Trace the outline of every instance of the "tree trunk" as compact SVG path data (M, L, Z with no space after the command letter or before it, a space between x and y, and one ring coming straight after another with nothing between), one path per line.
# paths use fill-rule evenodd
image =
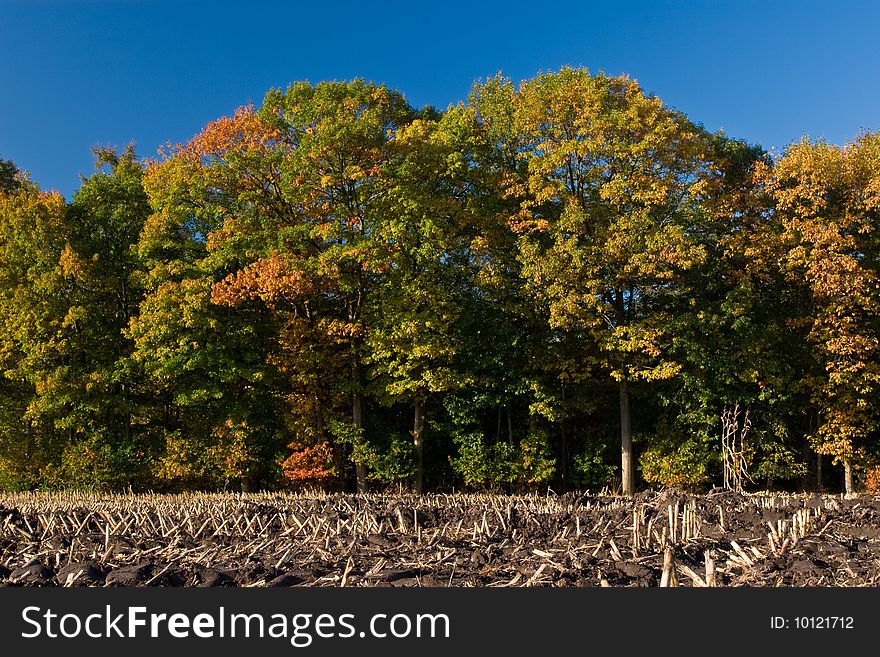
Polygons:
M629 496L635 494L635 479L634 474L631 423L630 398L627 379L622 379L619 384L621 443L621 461L622 493Z
M424 421L424 402L420 400L415 402L414 411L414 427L412 432L416 458L415 471L413 486L414 493L421 494L423 491L423 443Z
M845 493L849 494L854 492L853 481L853 475L851 462L848 458L844 462L844 479Z
M353 350L351 358L352 406L352 419L354 427L362 433L364 426L364 411L363 396L360 391L361 383L361 379L359 363L356 355ZM356 475L356 489L358 493L367 493L367 469L365 465L360 463L355 463Z
M823 454L816 454L816 483L818 491L821 492L824 490L823 477Z
M324 421L321 400L318 395L313 395L314 409L314 427L316 439L320 442L324 437Z
M560 422L561 454L561 460L560 473L563 491L567 491L568 473L568 452L566 426L566 416L565 412ZM565 409L566 400L565 395L565 386L563 383L560 388L562 407Z
M362 431L364 427L363 396L358 392L354 392L352 402L352 418L354 426L359 430ZM365 465L360 463L356 463L356 488L358 493L367 493L367 469Z

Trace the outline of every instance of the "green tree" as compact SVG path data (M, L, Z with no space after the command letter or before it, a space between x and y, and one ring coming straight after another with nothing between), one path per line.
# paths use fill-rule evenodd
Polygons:
M84 181L68 208L65 230L65 244L58 261L65 306L64 368L51 390L41 395L40 405L63 421L75 437L62 468L62 479L84 483L145 486L150 484L150 460L155 450L144 444L138 426L139 379L129 360L134 345L123 335L131 318L137 314L142 294L138 280L141 269L135 246L150 210L142 184L143 170L131 146L122 153L109 149L95 150L97 172ZM101 467L89 475L90 460L100 461Z
M691 230L707 255L698 266L689 271L679 287L679 303L672 314L669 331L676 360L683 365L678 375L659 388L660 419L641 458L642 474L649 483L695 488L720 479L734 488L760 476L769 484L775 479L791 479L803 474L796 418L805 402L797 373L805 362L802 332L789 321L801 311L801 298L779 271L779 224L767 211L767 200L755 176L772 162L760 148L716 134L714 138L716 170L702 207L701 219ZM738 413L737 426L732 425L734 410Z
M58 195L42 194L20 177L18 190L7 198L6 276L7 374L18 382L16 399L20 423L31 433L39 426L45 443L50 446L34 474L46 485L149 485L149 454L132 425L138 401L133 397L134 377L125 363L132 346L121 334L136 311L140 295L135 282L138 266L134 246L149 210L141 183L142 170L131 148L121 155L109 150L96 152L98 167L110 167L85 180L69 206Z
M428 400L465 384L467 375L457 367L462 338L462 313L474 288L472 260L470 250L475 222L474 208L470 207L469 143L472 139L473 115L463 107L453 108L438 120L421 118L399 129L392 144L390 163L386 168L389 187L383 195L379 219L371 235L371 249L380 268L369 308L366 348L377 395L388 404L403 402L411 404L414 412L412 436L415 459L413 490L421 494L424 483L424 438Z
M233 263L210 251L210 242L227 222L247 221L275 200L262 188L262 181L232 171L253 162L254 173L271 169L273 162L265 157L271 132L247 107L233 116L213 122L191 141L174 149L163 161L149 164L143 182L153 211L146 221L137 248L146 270L143 284L146 292L138 314L130 319L128 334L134 342L133 364L143 369L152 387L151 430L158 432L165 448L156 473L169 486L219 487L236 484L246 488L273 483L279 474L277 460L281 451L278 415L272 396L276 371L267 358L272 321L259 307L249 306L235 310L212 301L213 287L230 273Z
M20 188L21 184L21 173L13 162L0 158L0 193L11 194Z
M59 257L64 247L67 206L60 194L43 192L25 179L19 178L14 190L0 190L0 351L0 369L4 377L0 381L0 478L4 487L31 488L49 483L53 467L57 465L68 436L63 418L47 412L41 396L53 394L65 372L65 354L70 327L65 324L64 288L59 269Z

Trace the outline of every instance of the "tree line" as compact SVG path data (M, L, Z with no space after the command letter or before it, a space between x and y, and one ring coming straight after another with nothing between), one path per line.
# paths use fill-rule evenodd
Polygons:
M467 100L442 111L412 108L399 92L366 81L305 83L268 91L261 107L248 106L211 123L186 143L166 146L157 159L140 160L132 148L96 150L96 170L68 202L58 192L42 191L10 162L0 160L0 486L11 489L94 487L164 490L314 486L361 491L398 486L417 491L462 489L499 491L609 489L631 494L639 487L878 488L880 136L866 133L843 147L803 139L774 158L758 146L707 130L642 90L634 80L567 68L515 84L501 75L476 83Z

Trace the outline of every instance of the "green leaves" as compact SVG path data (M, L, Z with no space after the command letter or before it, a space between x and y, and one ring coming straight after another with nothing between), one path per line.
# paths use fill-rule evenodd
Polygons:
M706 257L704 249L693 237L692 220L713 166L709 136L655 98L645 96L634 81L568 68L523 82L518 89L497 78L474 90L475 104L489 126L507 127L497 159L506 162L501 194L519 202L507 222L520 237L519 258L526 289L548 309L551 328L588 335L580 360L585 371L597 363L616 381L670 379L680 368L668 358L664 310L674 301L676 284ZM631 493L632 472L626 472L624 490ZM630 441L625 429L623 443Z
M725 409L741 409L749 430L740 429L740 457L753 474L795 482L814 456L807 448L866 465L877 460L878 402L880 155L878 135L864 135L843 148L803 141L775 162L757 146L706 132L629 79L567 68L515 84L500 74L474 86L467 103L416 112L399 92L363 80L296 84L268 92L261 107L246 106L209 124L189 141L166 149L156 161L140 162L132 149L96 151L97 168L70 202L40 190L9 161L0 166L0 486L262 487L316 485L340 488L399 485L524 490L549 485L635 488L635 462L647 484L697 487L725 479L720 437Z

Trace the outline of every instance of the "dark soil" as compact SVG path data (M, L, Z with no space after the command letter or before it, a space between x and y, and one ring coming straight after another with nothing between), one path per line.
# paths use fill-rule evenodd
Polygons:
M458 586L657 586L661 583L665 551L671 551L675 566L666 573L671 585L703 586L713 565L715 586L862 586L880 583L880 499L872 496L744 495L718 490L698 496L671 491L641 493L633 498L581 495L511 497L480 495L381 496L221 495L149 496L51 495L0 495L0 586L238 586L281 587L302 586L435 587Z

